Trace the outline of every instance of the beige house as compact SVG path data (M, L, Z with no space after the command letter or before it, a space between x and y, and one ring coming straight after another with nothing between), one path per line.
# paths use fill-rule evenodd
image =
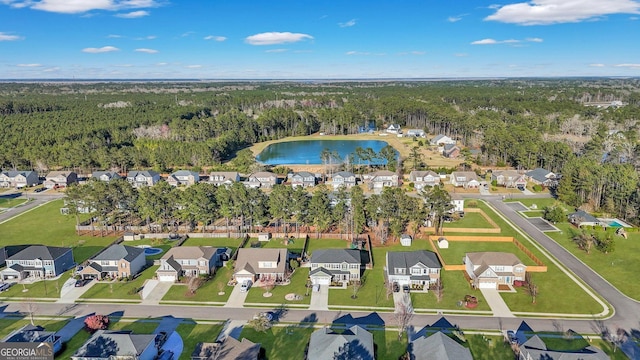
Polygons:
M227 253L227 249L208 246L179 246L170 248L160 260L160 267L156 270L156 274L159 281L177 281L180 277L185 276L189 277L194 276L213 274L218 266L222 266L222 261L226 259Z
M274 279L279 282L283 280L289 271L288 256L288 249L266 248L239 248L234 270L234 279L239 283L243 283L247 281L255 282L261 279Z
M456 171L451 173L450 178L450 182L453 186L457 187L470 188L479 188L480 184L478 177L476 173L472 171Z
M475 252L471 253L466 253L464 261L465 265L465 269L472 281L472 285L476 288L498 289L499 285L513 285L515 280L525 281L526 267L513 253L497 252Z
M44 183L44 187L49 189L52 188L66 187L73 183L77 183L77 174L72 171L52 171L46 175Z
M260 355L261 345L260 343L254 343L245 338L240 341L228 335L223 341L212 343L198 343L191 355L191 360L258 360Z
M438 174L432 171L422 171L412 170L409 175L409 180L414 183L414 187L416 190L420 190L428 186L432 187L440 184L440 178Z
M372 173L366 174L363 177L364 182L368 185L370 189L377 191L381 191L385 187L399 187L399 178L397 174L391 171L387 170L380 170Z
M172 186L190 186L195 184L200 181L200 177L198 173L193 171L185 170L179 170L169 175L166 181Z
M110 246L92 258L88 260L88 264L80 271L80 275L84 278L123 278L137 275L143 269L146 264L146 258L143 248L115 244Z
M252 174L248 176L248 180L247 181L246 186L253 188L271 188L275 185L279 183L277 174L270 172L264 171L262 172L257 172Z

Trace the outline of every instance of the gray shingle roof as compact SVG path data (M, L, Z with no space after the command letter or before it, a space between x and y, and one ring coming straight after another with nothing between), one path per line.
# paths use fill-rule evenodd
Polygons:
M473 360L470 350L443 333L439 331L427 337L421 337L413 341L413 347L411 352L416 360L438 359L439 360Z
M124 356L134 354L139 355L149 346L155 346L155 341L156 335L140 334L134 334L128 331L120 331L98 330L74 353L73 357L88 357L107 358L111 356ZM109 343L112 346L104 346Z
M66 252L71 251L71 248L63 247L56 247L40 245L31 245L23 250L9 257L8 259L15 260L32 260L38 258L44 260L54 260L65 254Z
M592 222L596 223L600 221L597 218L583 210L579 210L574 213L569 215L569 218L578 219L582 219L582 222Z
M388 259L387 267L388 269L401 268L407 269L407 276L409 273L408 269L417 264L421 263L429 268L443 268L436 254L432 252L424 250L418 250L416 251L401 251L387 252L387 261Z
M191 176L198 177L199 175L198 173L193 171L187 170L179 170L175 172L170 175L177 176Z
M312 252L311 263L317 263L321 264L330 263L342 263L344 262L352 264L362 264L362 260L361 251L356 249L319 249Z
M575 351L560 351L548 350L546 345L543 340L538 335L534 335L522 345L520 348L523 353L530 356L534 359L546 359L569 360L607 360L611 358L601 350L593 346L588 346L582 349Z
M530 171L524 174L527 176L539 182L544 182L549 179L546 176L551 172L545 169L541 168L537 168L535 169Z
M144 249L136 247L127 246L125 245L115 244L110 246L91 259L94 260L117 260L124 259L128 261L131 261L138 257L142 253L144 253Z
M1 341L6 342L44 342L48 340L51 336L55 335L55 332L49 331L45 331L44 327L38 326L30 325L26 325L18 330L14 332Z
M502 265L511 266L518 264L523 264L514 254L505 252L472 252L466 254L474 265L480 265L484 263L490 266Z
M307 359L333 359L335 354L348 355L344 358L355 358L363 360L374 360L374 350L373 335L360 326L355 325L346 330L341 334L333 332L328 328L324 328L316 331L311 334ZM341 353L345 348L346 343L349 351L346 353Z
M198 343L192 354L192 359L221 360L257 360L259 356L261 345L260 343L254 343L245 338L240 341L228 336L222 343Z

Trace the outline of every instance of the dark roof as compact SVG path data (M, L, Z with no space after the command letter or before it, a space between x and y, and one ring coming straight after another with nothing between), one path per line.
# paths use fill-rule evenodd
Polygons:
M350 359L355 358L362 360L374 360L374 348L373 335L360 326L355 325L340 333L334 332L328 328L319 329L311 334L308 351L307 359L333 359L336 354L345 355Z
M582 219L582 222L592 222L596 223L600 221L592 215L588 213L583 210L579 210L569 215L569 218L576 219Z
M441 360L473 360L470 350L443 333L439 331L427 337L421 337L413 341L412 351L413 357L411 358L418 360L436 359Z
M49 331L45 331L44 327L31 325L29 324L14 332L1 341L6 342L44 342L48 340L51 336L55 335L55 332Z
M355 249L319 249L312 252L311 263L318 263L322 264L327 263L343 263L343 262L355 264L362 264L361 250Z
M94 171L92 174L92 178L98 178L102 176L103 175L107 175L109 179L118 179L122 177L116 172L110 171Z
M29 246L30 245L13 245L11 246L5 246L0 248L0 266L4 266L6 258L8 258L23 250Z
M63 247L56 247L40 245L31 245L21 251L20 251L12 256L8 257L8 259L13 260L31 260L35 259L50 260L54 260L60 257L71 250L71 248Z
M296 172L292 174L292 177L297 175L298 176L305 177L303 178L310 177L314 177L315 179L315 174L314 174L310 172L304 171L299 171L301 172Z
M195 348L191 356L194 359L217 360L257 360L259 357L261 347L261 343L254 343L245 338L239 341L231 337L226 337L223 342L209 343L198 343Z
M434 252L423 250L418 250L414 251L401 251L387 252L387 269L401 268L408 269L416 264L421 263L429 268L442 268L442 265Z
M107 358L111 356L119 356L135 354L139 355L149 346L155 346L155 341L156 335L150 334L134 334L129 331L120 331L98 330L74 353L73 357L88 357Z
M103 260L117 260L124 259L128 261L131 261L138 257L140 254L144 253L144 249L142 248L135 247L117 244L114 244L105 249L91 259L96 261Z
M27 177L32 173L34 173L34 171L29 170L23 171L17 170L19 171L11 170L9 171L7 171L1 172L5 174L9 177L14 178L19 175L24 175L22 176Z
M530 171L524 174L527 176L539 182L545 182L547 179L548 181L547 174L548 176L551 172L545 169L541 168L537 168L535 169Z
M351 177L355 177L355 174L351 172L345 171L340 171L333 174L333 177L345 177L343 178Z
M537 335L534 335L523 344L520 347L521 352L534 359L551 359L574 360L607 360L611 358L601 350L594 346L590 346L574 351L563 351L549 350L541 337Z
M156 172L152 170L148 170L140 171L138 170L128 171L127 177L135 177L139 175L142 175L146 177L153 177L158 176L160 175Z

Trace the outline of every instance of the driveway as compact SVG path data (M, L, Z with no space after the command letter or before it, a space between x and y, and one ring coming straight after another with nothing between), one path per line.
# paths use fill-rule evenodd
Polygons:
M227 320L224 325L224 326L218 337L215 341L223 341L227 337L231 337L238 340L242 331L243 326L247 324L247 320Z
M173 282L160 281L154 280L149 280L144 284L143 295L143 299L141 303L143 305L157 305L164 296L169 290L173 284Z
M404 306L408 313L413 313L413 310L411 298L409 293L401 292L394 292L393 295L394 302L395 312L399 312L402 307Z
M82 287L75 287L76 280L73 278L69 278L63 285L61 289L61 293L60 298L55 302L60 303L66 303L68 304L73 303L79 298L87 291L97 282L94 280L90 281L89 283Z
M311 296L309 310L328 310L329 285L319 285L319 291L312 291Z
M514 317L510 310L497 290L493 289L488 289L480 288L481 291L484 297L491 309L494 317Z
M239 308L244 307L244 303L246 299L248 292L241 292L240 289L241 285L240 283L236 285L235 285L231 293L227 302L224 306L224 307L228 307Z

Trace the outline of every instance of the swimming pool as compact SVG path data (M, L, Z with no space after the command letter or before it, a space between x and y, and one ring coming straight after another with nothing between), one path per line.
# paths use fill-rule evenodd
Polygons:
M156 255L163 252L163 249L159 248L147 247L143 249L145 250L144 251L145 255L148 256Z

